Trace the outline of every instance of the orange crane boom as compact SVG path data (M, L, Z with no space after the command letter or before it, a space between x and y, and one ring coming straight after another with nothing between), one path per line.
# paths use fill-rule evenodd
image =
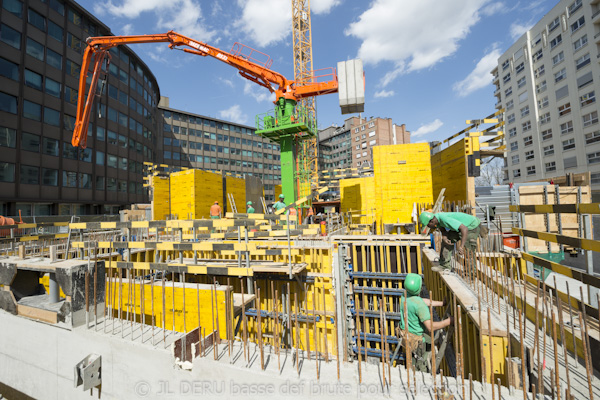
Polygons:
M238 43L234 44L231 52L226 52L202 42L190 38L172 31L163 34L143 35L91 37L87 39L87 45L83 57L79 85L79 93L76 120L72 141L72 146L85 148L87 144L87 131L93 102L103 63L109 55L108 50L113 47L124 44L159 43L169 43L170 49L186 46L182 51L202 56L211 56L238 69L241 76L266 88L276 95L276 100L282 98L294 100L330 93L338 92L338 81L335 72L329 75L330 79L325 81L319 81L315 79L299 82L287 79L281 74L270 69L271 62L269 57L266 62L261 63L252 57L256 51ZM91 66L92 78L89 90L86 95L87 77ZM251 50L248 55L243 52L247 49Z

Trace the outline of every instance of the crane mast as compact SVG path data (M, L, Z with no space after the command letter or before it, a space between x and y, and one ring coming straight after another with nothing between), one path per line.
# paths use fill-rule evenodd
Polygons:
M313 78L313 67L312 44L310 0L292 0L293 50L294 79L298 82L311 82ZM318 130L313 137L295 143L296 153L296 191L297 197L303 197L309 195L312 188L318 187ZM314 96L301 99L299 103L316 122L316 100Z

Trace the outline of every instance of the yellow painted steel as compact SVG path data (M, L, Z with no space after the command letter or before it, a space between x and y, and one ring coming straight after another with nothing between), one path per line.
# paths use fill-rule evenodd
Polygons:
M152 220L163 220L167 218L167 216L171 214L170 207L170 182L169 177L150 176L149 185L151 187L152 211Z

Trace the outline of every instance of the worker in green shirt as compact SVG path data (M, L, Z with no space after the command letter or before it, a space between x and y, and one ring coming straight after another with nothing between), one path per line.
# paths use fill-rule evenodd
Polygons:
M440 252L439 263L440 267L444 269L451 269L451 259L455 242L458 254L462 254L465 248L474 253L477 248L477 239L480 235L480 219L469 214L458 212L448 212L432 213L428 211L423 211L419 217L419 221L423 226L427 226L432 230L438 228L445 228L439 229L442 235L442 240Z
M425 372L430 370L431 337L436 330L450 326L454 321L452 316L441 321L433 321L430 312L429 306L445 306L445 302L421 298L422 280L421 276L413 273L408 273L404 279L403 287L406 292L406 298L407 316L409 337L405 338L405 345L408 345L416 355L416 361L415 366L416 370ZM400 310L404 316L404 297L402 297L400 303ZM400 320L400 329L405 330L405 321L403 317ZM412 343L415 343L415 349Z
M273 206L275 211L286 208L287 206L284 200L285 198L286 197L282 194L280 194L279 197L279 201L276 202Z
M250 213L254 213L255 211L255 210L252 205L253 205L252 201L248 201L247 204L247 211L248 215Z

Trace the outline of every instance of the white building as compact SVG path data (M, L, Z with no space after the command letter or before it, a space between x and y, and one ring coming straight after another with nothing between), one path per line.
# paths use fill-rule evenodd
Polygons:
M599 107L596 98L600 81L599 49L600 43L600 0L563 0L511 46L498 60L498 65L492 72L496 87L497 109L505 108L507 153L505 172L505 179L510 182L521 182L541 180L572 173L591 172L592 190L595 202L600 198L600 140Z

